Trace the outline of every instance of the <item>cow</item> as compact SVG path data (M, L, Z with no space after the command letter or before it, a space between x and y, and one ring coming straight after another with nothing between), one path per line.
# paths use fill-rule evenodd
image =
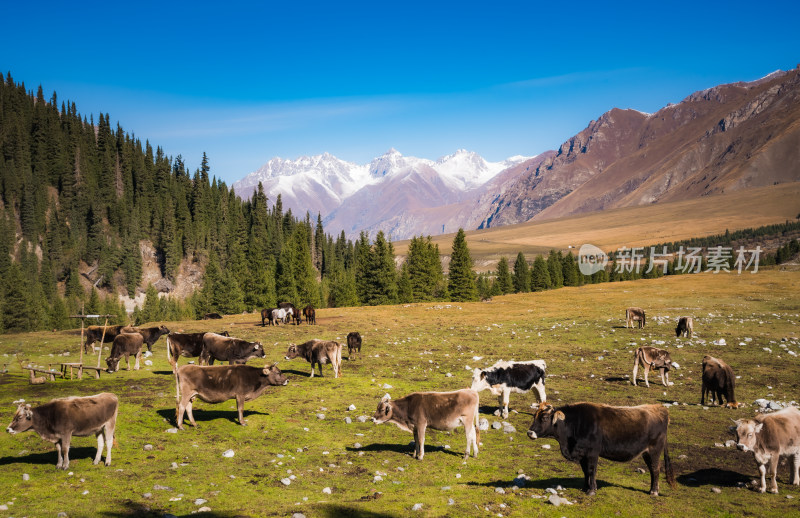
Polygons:
M483 390L489 389L491 393L498 396L499 409L497 413L502 412L502 417L507 419L510 392L525 393L535 387L539 402L546 402L545 385L546 362L542 360L535 360L520 362L500 360L491 367L482 370L477 368L473 370L473 378L471 389L479 392Z
M168 360L172 366L173 372L177 370L177 361L180 356L189 357L197 357L201 356L203 348L203 337L207 332L200 332L196 333L172 333L168 334L166 339L167 345L167 354ZM230 336L226 330L216 334L223 336Z
M646 321L645 311L641 308L637 307L630 307L625 310L626 328L630 328L633 327L633 322L638 321L638 328L644 328Z
M115 325L113 326L88 326L85 331L84 352L89 352L89 346L91 346L94 351L94 342L102 341L102 343L112 342L115 337L122 332L136 332L136 328L125 325ZM105 327L105 335L102 333Z
M663 451L666 480L674 488L676 484L667 447L668 409L660 405L645 405L630 407L621 407L584 402L563 406L557 409L546 403L540 403L528 432L529 438L552 437L558 441L563 458L580 464L584 474L584 489L590 497L597 492L596 476L599 457L620 462L628 462L641 454L650 472L651 483L650 494L656 497L659 492L660 456Z
M144 343L147 345L147 350L150 351L152 350L152 346L162 335L166 335L170 333L169 329L162 325L157 327L143 328L135 327L135 331L142 335Z
M275 322L273 323L277 326L279 321L286 324L290 314L288 311L292 311L281 308L276 308L272 310L271 318L271 322Z
M644 367L644 378L646 386L649 388L648 374L651 369L660 371L662 382L665 386L669 386L668 373L672 366L672 361L669 351L649 346L642 346L637 348L634 354L634 362L631 383L636 387L638 369L640 365Z
M72 436L88 436L94 434L97 439L98 448L93 464L100 463L104 442L107 448L105 459L106 467L111 464L111 453L118 411L118 397L111 393L101 393L93 396L60 398L36 407L21 402L18 407L11 423L7 428L7 433L14 434L31 430L39 434L42 439L55 443L58 456L56 468L66 470L69 466L69 450Z
M266 308L261 310L262 327L266 326L268 321L268 325L273 325L273 320L272 315L273 309L271 308Z
M692 338L693 332L693 321L692 317L687 317L683 316L685 317L680 317L676 329L676 337L681 337L681 335L686 336L684 337Z
M120 333L113 341L110 355L106 360L108 367L108 372L112 373L119 370L119 363L122 358L126 359L127 370L130 370L130 356L135 356L135 361L134 370L139 370L143 341L142 335L138 333Z
M360 357L361 355L362 338L359 332L351 332L347 335L348 357L348 361L352 360L354 351L358 351Z
M290 344L285 357L286 360L291 360L300 356L311 364L311 373L310 377L314 378L314 369L315 365L319 364L319 376L323 376L322 371L322 364L327 363L331 363L334 373L334 377L337 378L341 376L342 345L334 341L326 341L314 339L299 345Z
M792 475L791 484L800 486L800 411L795 407L788 407L782 410L769 414L761 414L752 419L741 419L734 421L737 448L742 451L752 451L759 468L761 479L760 492L764 493L766 489L766 474L768 469L772 479L769 491L778 494L777 477L777 470L781 456L792 456Z
M725 406L729 408L737 408L741 405L735 401L734 391L735 385L735 377L732 368L723 361L706 354L703 359L702 364L702 374L701 405L705 405L705 398L707 393L711 393L710 394L712 404L716 400L717 404L722 405L723 395L727 401Z
M228 361L229 365L246 363L251 358L264 358L265 354L263 346L260 341L250 342L238 338L222 336L215 333L206 333L203 337L203 349L200 356L200 362L213 365L215 360L224 361Z
M316 325L315 309L313 306L309 305L303 309L303 315L305 318L308 325Z
M220 319L224 318L218 313L207 313L203 316L203 320Z
M299 310L293 310L292 314L290 318L294 320L295 325L299 326L302 322L302 312Z
M209 366L183 365L176 371L176 384L177 398L176 419L178 429L183 430L183 417L185 412L192 426L197 426L192 413L192 401L197 397L208 403L219 403L232 399L236 399L239 423L244 426L247 422L243 419L244 403L258 397L270 386L284 386L288 384L288 380L276 364L261 368L244 365L225 365Z
M413 433L415 446L413 457L421 461L424 456L424 445L426 428L443 431L450 431L459 426L465 426L467 443L464 460L468 458L471 449L474 457L478 457L478 446L480 442L480 433L478 422L479 394L470 388L449 392L419 392L410 394L397 400L391 400L388 393L381 399L373 417L373 422L378 425L387 422L393 423L402 430Z

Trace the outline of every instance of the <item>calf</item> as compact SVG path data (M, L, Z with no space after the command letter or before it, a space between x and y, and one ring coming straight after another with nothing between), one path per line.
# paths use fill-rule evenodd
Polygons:
M686 337L691 338L693 334L693 321L692 317L680 317L676 329L676 337L681 337L682 334Z
M358 352L360 358L361 354L362 338L359 332L351 332L347 335L348 357L348 361L352 360L354 351Z
M274 321L275 326L276 324L277 326L279 321L285 324L287 323L287 319L289 315L286 309L281 308L277 308L272 310L271 317L271 325Z
M118 399L113 393L102 393L93 396L56 399L37 407L22 403L18 407L11 423L7 428L7 432L14 434L31 430L39 434L42 438L55 444L58 455L57 468L66 470L69 466L69 450L72 436L88 436L94 434L97 439L98 448L93 464L98 464L101 458L104 442L107 448L105 463L107 467L111 462L111 453L118 410Z
M705 398L707 393L710 393L712 405L716 399L717 404L722 405L723 395L727 401L725 406L729 408L738 408L740 404L735 401L734 391L735 385L735 377L731 367L721 360L708 355L703 357L702 366L702 374L701 405L705 405Z
M167 345L167 354L168 360L172 366L173 372L177 371L177 361L180 356L189 357L198 357L202 354L203 346L203 336L207 333L203 332L196 333L172 333L168 334L166 339ZM230 336L226 330L216 334L223 336Z
M633 322L638 321L638 328L644 328L646 321L645 311L641 308L637 307L630 307L625 310L626 324L626 328L633 327Z
M243 415L244 403L260 396L268 386L282 386L289 383L276 364L262 368L244 365L229 365L207 366L183 365L176 372L177 405L176 412L177 427L183 431L183 417L186 412L192 426L196 426L192 411L192 401L197 397L208 403L219 403L232 399L236 400L239 424L246 425Z
M757 415L754 419L740 419L735 421L735 429L737 448L742 451L752 451L759 468L761 479L760 492L764 493L766 489L766 474L769 469L772 481L769 491L778 494L777 477L777 470L781 456L792 456L792 475L791 484L800 486L800 411L794 407L789 407L774 413Z
M287 361L298 357L302 357L311 364L311 373L310 377L314 378L314 369L315 365L319 364L319 376L322 376L322 364L327 363L331 363L334 373L334 377L337 378L341 376L342 345L334 341L325 341L314 339L299 345L291 344L288 349L285 358Z
M308 304L303 310L303 315L306 319L307 324L311 325L316 324L315 311L314 307Z
M263 346L260 342L250 342L237 338L224 336L213 333L205 333L203 337L203 348L200 358L201 363L212 365L215 360L224 361L228 361L230 365L237 364L243 364L252 358L264 358L265 354Z
M162 325L157 327L143 328L135 328L135 332L137 332L142 335L144 343L147 345L147 350L150 351L152 350L152 346L162 335L166 335L170 333L169 329Z
M500 360L491 367L482 370L476 368L473 372L472 390L480 391L489 389L491 393L498 396L499 411L502 411L502 417L507 419L510 392L525 393L535 387L539 402L546 402L545 384L546 363L542 360L534 360L522 362L506 361Z
M651 483L650 494L656 496L659 492L660 457L663 450L666 479L674 489L675 481L667 446L668 409L660 405L645 405L630 407L620 407L591 403L579 403L565 406L555 409L552 405L541 403L528 432L529 438L550 437L555 438L559 444L562 455L567 460L580 463L584 474L584 489L588 495L594 495L597 489L596 474L599 457L620 462L628 462L641 454L650 472Z
M118 370L120 361L123 357L126 360L127 370L130 370L130 356L135 356L135 361L134 370L140 370L140 360L142 351L143 339L142 335L138 333L120 333L113 341L110 355L106 360L108 367L108 372L114 372Z
M88 326L85 331L84 352L88 352L90 345L94 351L94 343L102 340L101 345L103 343L112 342L116 336L122 332L137 332L134 327L122 325L115 325L113 326Z
M386 422L394 423L402 430L412 432L414 436L415 448L413 457L422 460L424 455L425 432L427 427L442 431L450 431L459 426L465 426L467 443L464 459L468 457L471 449L475 458L478 454L478 447L480 440L480 432L478 426L478 416L479 396L476 391L469 389L462 389L454 392L423 392L413 393L397 400L392 400L388 394L382 398L373 417L373 423L380 424Z
M635 353L631 383L636 387L638 369L641 364L644 368L644 379L647 387L649 388L648 374L651 369L660 370L663 386L669 386L668 373L672 366L672 361L669 351L649 346L643 346L636 349Z
M273 325L272 313L273 309L269 308L266 308L261 310L262 327L266 326L268 321L269 325Z

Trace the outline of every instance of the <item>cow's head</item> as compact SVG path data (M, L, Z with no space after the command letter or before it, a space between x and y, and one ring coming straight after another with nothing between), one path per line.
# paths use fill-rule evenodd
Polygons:
M262 372L263 375L267 377L267 380L270 385L282 385L284 386L288 384L288 379L280 370L277 366L277 362L269 366L265 366Z
M756 445L756 437L761 431L763 427L763 423L759 423L752 419L740 419L734 421L736 427L734 432L736 437L736 445L738 450L745 451L753 451Z
M657 369L664 369L668 372L672 366L672 362L671 357L669 352L665 350L659 350L657 354L653 360L653 367Z
M476 368L473 371L473 375L471 389L479 392L491 388L486 380L486 376L485 372L480 369Z
M387 392L382 398L379 403L375 413L373 416L373 422L376 424L380 424L385 422L391 419L393 410L393 406L391 402L391 397Z
M551 437L555 435L556 429L560 423L564 421L565 417L564 413L556 410L552 405L542 402L534 415L534 419L529 429L527 434L530 439L536 439L540 437Z
M265 354L263 346L260 342L254 342L251 349L250 354L252 357L261 358L265 357Z
M118 369L121 358L117 358L109 357L105 360L108 366L107 371L110 373L116 372Z
M159 336L166 335L170 333L170 331L166 326L162 325L158 328L158 332Z
M290 345L285 356L285 360L290 360L295 358L299 355L296 344L290 344Z
M33 425L33 413L31 409L31 405L23 403L19 404L11 423L7 428L8 433L13 434L28 431Z
M682 332L684 331L683 327L681 324L681 322L679 322L675 330L676 334L676 337L680 337Z

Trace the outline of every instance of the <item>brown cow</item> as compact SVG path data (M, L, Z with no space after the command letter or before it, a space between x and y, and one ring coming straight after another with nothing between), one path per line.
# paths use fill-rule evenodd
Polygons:
M291 344L288 349L285 358L287 360L291 360L298 357L302 357L311 364L311 373L310 377L314 378L314 365L319 364L319 376L323 376L322 371L322 364L327 363L331 363L334 371L334 377L338 379L341 375L342 345L334 341L326 341L314 339L299 345Z
M309 325L315 325L316 323L315 310L313 306L309 305L303 309L303 315L306 319L306 323Z
M262 327L266 326L268 321L269 325L274 325L273 321L272 314L274 308L266 308L261 310Z
M224 318L218 313L207 313L203 316L203 320L220 319Z
M119 368L119 363L122 358L126 359L127 370L130 370L130 356L135 356L135 361L134 370L139 370L143 341L142 335L138 333L120 333L113 341L110 355L106 360L108 367L108 372L116 372Z
M680 337L682 335L689 338L692 338L693 332L693 317L680 317L676 329L676 337Z
M626 324L626 328L633 327L633 322L638 321L638 328L645 328L646 317L645 312L642 308L638 307L628 307L625 312Z
M94 434L97 439L98 449L93 464L98 464L101 458L104 442L107 448L105 463L107 467L111 462L111 452L118 410L118 399L113 393L103 393L92 396L55 399L33 409L30 404L19 404L12 421L6 430L12 434L32 430L39 434L42 438L55 444L58 455L57 468L66 470L69 465L69 450L72 436L88 436Z
M766 474L769 469L772 480L770 493L778 494L777 477L777 470L781 456L789 456L793 457L791 484L800 486L800 411L794 407L789 407L774 413L757 415L754 419L740 419L735 421L735 429L737 448L742 451L752 451L759 468L761 479L760 493L764 493L766 489Z
M203 348L200 358L200 362L213 365L215 360L224 361L228 361L229 365L246 363L250 358L264 358L265 354L263 346L260 341L250 342L237 338L224 336L213 333L206 333L203 337Z
M188 357L198 357L202 354L203 346L203 336L207 333L203 332L197 333L171 333L167 335L167 354L168 360L172 366L174 372L176 371L178 358L181 356ZM226 330L216 334L223 336L230 336Z
M643 346L636 349L635 354L631 383L636 387L638 368L640 364L644 367L644 379L647 387L649 388L648 374L651 369L659 370L661 374L662 382L665 386L669 386L668 373L672 366L672 361L669 351L649 346Z
M169 329L162 325L157 327L143 328L135 327L135 331L142 335L144 343L147 345L147 350L150 351L152 350L152 345L157 342L162 335L166 335L170 333Z
M262 368L244 365L229 365L207 366L185 365L180 367L176 374L177 406L177 427L183 431L183 417L186 412L192 426L196 426L192 411L192 400L197 397L208 403L219 403L232 399L236 400L240 425L246 425L243 415L244 403L260 396L268 386L279 386L288 384L288 380L278 368L276 364Z
M89 351L89 346L92 346L92 350L94 350L94 342L98 342L102 339L103 343L112 342L116 336L122 332L136 332L135 328L131 326L121 325L113 325L115 326L88 326L85 331L84 353ZM105 334L103 337L103 330L105 328Z
M348 357L348 361L352 360L354 351L358 351L360 358L361 354L362 338L359 332L351 332L347 335Z
M591 403L580 403L563 406L557 409L546 403L541 403L528 432L529 438L552 437L558 441L563 457L570 461L579 462L584 473L584 489L588 495L594 495L597 489L596 478L597 466L599 457L620 462L628 462L641 454L650 471L651 482L650 495L658 496L659 491L660 457L663 450L666 479L674 489L675 481L667 446L668 409L660 405L645 405L630 407L620 407Z
M707 393L710 393L712 405L716 399L717 404L722 405L723 395L727 401L725 406L729 408L737 408L741 405L736 402L734 394L735 382L735 377L732 368L721 360L708 355L703 357L702 366L702 374L701 405L705 405L705 398Z
M412 432L414 436L415 448L413 457L422 460L424 455L425 432L427 427L442 431L450 431L459 426L465 426L467 443L464 459L468 457L471 449L475 458L478 454L478 447L480 440L480 432L478 426L479 395L476 391L469 389L463 389L451 392L423 392L413 393L397 400L392 400L388 394L382 398L373 417L373 423L380 424L386 422L394 423L402 430Z

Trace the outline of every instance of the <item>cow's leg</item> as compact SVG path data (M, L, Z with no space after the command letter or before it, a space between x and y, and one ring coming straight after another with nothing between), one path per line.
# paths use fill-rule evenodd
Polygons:
M471 449L472 449L474 458L478 456L478 448L476 436L476 429L474 416L463 416L467 442L464 460L466 461L469 455Z
M243 395L239 395L236 399L239 422L242 426L246 425L246 421L243 418L243 411L244 407L245 399Z
M424 455L424 443L426 427L426 423L424 422L419 424L414 428L415 448L415 456L418 460L422 460Z
M800 453L795 453L793 456L793 471L791 484L795 485L800 485Z
M779 455L776 453L771 456L768 465L771 477L771 483L770 487L769 492L776 494L778 494L777 476L777 470L779 463Z
M111 464L111 451L114 440L115 425L116 415L112 420L104 426L104 432L107 451L106 454L105 465L108 466Z
M639 364L639 359L638 354L635 358L633 368L632 378L631 382L635 387L637 383L637 379Z
M503 389L502 397L503 397L502 415L504 419L508 418L508 414L509 412L508 407L510 398L510 394L511 390L507 387Z
M57 453L57 463L56 467L57 469L61 469L63 464L63 455L61 442L62 441L58 440L55 442Z
M183 399L179 399L177 403L176 412L176 419L177 429L184 430L183 423L183 417L185 410L185 403Z
M104 440L103 431L102 429L96 434L97 442L97 452L93 464L96 465L100 462L104 445Z
M759 491L763 494L766 490L766 479L765 477L767 468L765 464L760 462L759 466L760 480L760 487Z
M192 399L189 399L188 403L185 405L186 413L189 419L190 423L193 427L197 427L196 421L195 420L193 416L193 408Z
M535 387L538 395L539 401L540 403L546 401L546 397L544 381L545 380L541 379L534 385Z
M646 451L641 455L646 464L650 472L651 481L650 494L652 496L658 496L659 492L660 459L660 452L656 452L654 451L652 456L650 451Z
M135 363L134 370L140 370L140 360L142 355L141 351L135 355Z
M668 381L668 372L664 369L659 369L661 374L662 382L664 386L669 386Z
M645 362L644 369L644 376L646 387L649 388L649 382L648 377L651 366L648 362Z
M594 457L583 456L580 461L581 466L584 473L584 490L589 497L595 495L597 489L596 484L596 470L598 459Z
M61 440L62 460L61 469L66 470L69 465L69 452L71 439L71 435L65 435Z
M319 376L322 377L323 377L323 375L322 366L323 366L321 361L318 361L317 363L319 367ZM312 372L313 370L313 363L312 365Z
M705 400L708 389L704 382L702 385L701 392L701 405L705 406Z

